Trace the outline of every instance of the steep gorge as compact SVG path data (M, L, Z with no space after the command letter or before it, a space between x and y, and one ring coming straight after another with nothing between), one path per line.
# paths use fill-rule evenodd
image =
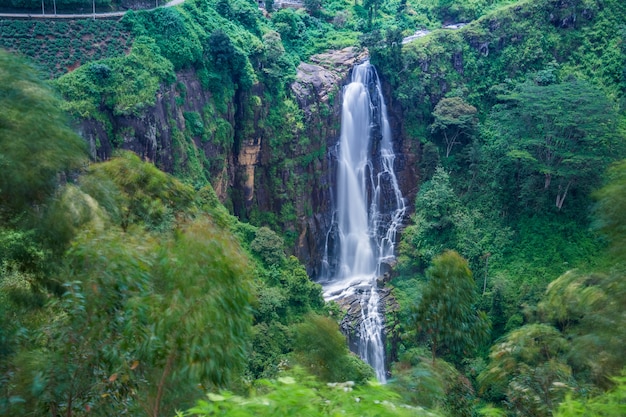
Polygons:
M129 149L166 172L185 173L192 176L203 170L221 201L232 208L239 217L262 223L266 213L275 213L276 225L293 235L293 252L306 266L311 276L317 276L323 254L325 234L330 227L333 196L331 190L336 158L333 154L338 135L343 87L354 64L365 59L367 53L351 48L311 56L310 63L301 63L290 89L302 115L303 126L299 129L286 123L280 128L293 131L293 140L276 146L272 133L266 126L271 104L261 98L266 87L260 84L254 86L251 91L236 94L233 100L216 104L217 98L204 88L196 71L192 69L176 71L176 82L160 87L154 104L135 114L117 115L110 111L104 111L105 121L90 118L80 121L80 132L89 143L92 154L100 161L109 158L116 148ZM414 143L404 143L396 164L402 191L410 196L416 185ZM392 128L398 130L399 118L392 115ZM200 123L203 132L195 132L193 123ZM217 125L217 129L208 127L207 119ZM200 122L189 116L201 115ZM215 107L226 111L215 114Z

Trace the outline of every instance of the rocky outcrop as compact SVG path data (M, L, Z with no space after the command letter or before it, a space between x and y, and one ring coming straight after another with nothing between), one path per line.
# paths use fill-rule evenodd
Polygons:
M357 288L353 293L346 297L340 298L334 300L340 307L344 314L340 324L340 330L346 336L350 350L358 354L362 328L362 323L365 315L363 309L367 307L367 299L369 296L364 289ZM379 296L378 309L384 316L384 327L382 331L383 342L385 339L392 344L397 337L395 330L395 315L399 308L399 306L394 296L391 288L385 285L391 278L391 272L389 272L377 278L378 294ZM390 363L390 358L387 357L385 362ZM393 350L386 355L395 353Z
M361 62L367 58L367 52L354 48L345 48L345 49L312 56L310 59L311 63L301 63L299 66L296 80L292 85L292 89L301 106L305 110L307 117L311 117L310 109L310 105L316 103L328 103L332 95L347 81L347 77L350 71L357 63Z
M115 115L110 112L104 113L106 119L102 120L88 119L81 122L79 132L88 141L93 157L100 160L106 160L112 156L113 149L121 148L133 151L143 159L152 162L163 171L171 173L184 172L190 166L188 147L192 145L204 155L200 158L206 158L211 181L219 198L223 201L227 198L232 181L234 169L233 157L230 146L212 137L202 138L198 135L194 136L188 132L185 114L193 114L202 115L212 99L211 93L203 88L194 70L184 70L177 73L177 82L169 86L162 86L156 96L155 105L138 114L126 115ZM227 107L226 113L221 115L222 124L234 125L234 107L231 102Z
M261 141L257 138L253 138L242 143L237 158L239 170L243 173L242 179L243 191L242 189L243 196L247 206L249 206L254 197L255 187L255 170L260 162L261 150Z

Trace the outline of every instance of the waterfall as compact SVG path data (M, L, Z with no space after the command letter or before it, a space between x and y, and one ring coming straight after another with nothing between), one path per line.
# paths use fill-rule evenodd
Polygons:
M380 382L386 382L384 338L383 332L384 322L382 315L377 279L381 272L381 264L394 256L396 234L405 213L405 203L394 172L394 158L392 137L380 83L375 70L367 61L353 68L351 82L344 88L340 139L336 149L337 165L333 225L328 233L322 280L325 299L338 301L358 299L360 316L356 349L361 358L373 367Z

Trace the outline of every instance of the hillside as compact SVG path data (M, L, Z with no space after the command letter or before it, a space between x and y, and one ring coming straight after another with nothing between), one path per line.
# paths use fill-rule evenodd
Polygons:
M626 4L619 0L554 0L482 1L424 0L305 1L303 9L280 9L246 0L188 0L175 7L128 11L120 20L0 20L0 46L22 57L0 51L0 355L0 415L171 415L189 409L184 415L240 414L327 415L342 409L349 415L444 415L571 416L605 407L622 415L624 316L624 168L626 128ZM335 217L337 158L344 90L354 65L368 57L377 68L389 114L398 184L409 208L397 244L397 259L388 262L378 285L384 286L387 386L371 385L372 369L348 351L338 325L354 327L364 306L353 307L348 317L338 304L324 302L318 283ZM97 6L108 9L128 7L124 2L100 1ZM69 10L84 7L56 0ZM36 7L16 0L15 8Z

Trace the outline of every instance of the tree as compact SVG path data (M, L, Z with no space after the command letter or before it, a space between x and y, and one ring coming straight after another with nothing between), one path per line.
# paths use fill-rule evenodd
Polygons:
M275 31L270 31L263 35L263 43L264 47L263 54L259 61L262 66L262 72L267 78L266 87L276 92L281 91L285 85L289 85L293 80L296 71L293 64L288 57L285 51L281 37L279 33Z
M474 416L472 404L476 399L475 392L470 381L452 364L440 359L433 363L427 358L428 352L417 347L406 351L402 354L399 361L393 364L393 378L389 383L395 391L399 393L404 401L412 405L416 405L430 409L441 409L446 411L448 416L463 417L470 417Z
M49 317L39 319L43 322L34 340L26 341L15 361L19 372L9 383L25 401L21 406L35 415L84 415L86 409L96 416L119 415L169 416L188 399L200 395L199 387L224 387L238 375L245 362L251 322L250 272L240 248L207 218L201 218L194 221L179 223L177 233L153 235L137 226L125 232L111 226L107 231L94 230L86 231L76 239L68 255L65 267L60 277L66 290L62 297L51 299L48 309Z
M542 195L550 196L559 210L563 207L566 197L575 187L586 192L596 186L602 172L608 164L618 144L617 116L611 103L599 89L584 81L573 80L557 84L539 85L528 82L517 86L515 90L500 97L502 104L495 106L487 124L494 132L492 161L496 166L492 173L516 178L517 198L527 204Z
M243 51L234 45L229 36L222 29L217 29L211 33L208 39L208 48L216 71L222 75L222 82L226 78L236 83L238 87L243 89L251 87L256 80L254 72L250 62Z
M258 255L268 267L272 265L276 265L280 266L285 260L284 241L280 236L267 227L261 227L255 232L255 237L250 244L250 248L254 254Z
M532 324L520 328L510 333L499 343L492 347L490 355L490 363L478 378L482 391L489 390L494 399L501 399L503 395L517 416L538 416L547 417L551 415L551 411L575 385L570 367L564 362L563 355L567 352L568 342L558 330L545 324Z
M415 201L415 214L412 219L414 224L407 227L400 246L401 260L407 263L417 271L422 271L428 266L434 257L445 249L453 249L455 237L454 217L461 207L461 202L451 186L449 175L442 167L437 167L431 180L422 185Z
M626 338L626 318L623 313L623 306L626 302L626 285L623 273L618 266L607 273L587 273L576 270L569 271L550 283L543 299L538 306L538 311L542 320L555 326L562 331L564 336L571 340L571 348L567 356L568 361L577 373L598 386L605 388L611 385L610 377L619 373L626 363L623 353L623 342Z
M437 103L432 114L434 119L430 127L431 132L443 134L444 140L446 147L446 156L448 158L454 146L462 143L461 139L470 139L477 125L477 119L476 117L477 109L459 97L451 97L449 98L443 98Z
M218 0L215 6L215 10L222 16L227 19L232 19L234 15L233 8L232 8L230 0Z
M449 175L442 167L437 167L431 180L422 185L415 201L415 214L413 218L414 224L406 227L400 247L400 259L407 266L418 271L422 269L429 264L434 256L440 253L445 249L455 249L470 262L473 268L486 264L480 260L486 253L501 254L509 243L511 232L507 227L503 227L497 220L484 215L478 210L470 210L462 203L452 187Z
M384 1L380 0L363 0L362 4L364 9L368 10L368 25L371 29L372 22L376 19L379 9Z
M38 76L35 71L20 59L0 50L0 223L14 214L31 211L35 206L43 204L54 192L61 180L60 174L79 167L88 160L84 141L70 128L65 115L61 110L61 102L50 89Z
M454 251L448 250L433 259L432 265L427 272L428 281L424 289L422 297L415 311L414 323L418 331L426 336L430 343L432 358L434 363L438 351L448 351L454 354L461 354L476 348L487 339L489 331L489 323L485 314L475 309L477 298L476 286L469 268L467 261Z
M295 340L294 353L299 363L323 381L334 382L354 381L361 383L374 377L373 369L351 354L346 345L346 339L339 331L337 323L330 318L313 314L306 315L303 322L294 326Z

